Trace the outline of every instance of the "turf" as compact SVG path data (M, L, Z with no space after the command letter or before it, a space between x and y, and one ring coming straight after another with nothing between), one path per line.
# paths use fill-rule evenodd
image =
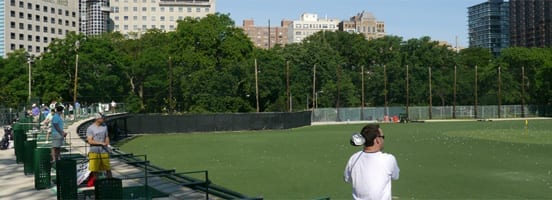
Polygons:
M552 151L552 120L532 120L525 132L525 121L462 122L392 124L383 124L382 128L386 136L385 151L395 155L401 168L400 180L393 182L393 196L400 199L519 199L523 198L544 199L552 197L552 160L550 156ZM209 170L210 179L216 184L252 196L261 196L267 199L312 199L320 197L329 197L333 199L350 199L351 186L343 182L342 176L345 164L349 156L360 149L352 146L348 142L352 133L360 130L363 125L331 125L306 127L289 130L273 131L262 131L198 134L172 134L140 136L120 146L123 151L138 154L147 154L153 164L178 171Z

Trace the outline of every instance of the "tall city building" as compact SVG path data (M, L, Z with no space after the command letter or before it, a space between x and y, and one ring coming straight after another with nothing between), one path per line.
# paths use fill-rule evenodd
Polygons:
M53 39L62 38L70 31L78 32L78 25L79 21L78 10L78 1L74 0L0 0L0 56L6 57L7 54L18 49L24 49L31 54L38 55L46 51L49 44Z
M355 16L351 17L349 21L342 21L339 25L339 31L345 31L351 33L359 33L364 35L366 39L370 40L380 38L385 36L385 25L383 21L377 21L372 13L363 11L364 12L359 13Z
M328 19L326 18L320 19L317 14L307 13L303 13L298 20L293 21L288 28L288 39L289 43L296 43L300 42L305 38L317 32L322 31L334 31L338 30L338 25L341 20L335 19Z
M79 7L80 22L79 20L80 27L80 32L86 35L98 35L109 31L110 24L109 17L110 9L109 4L109 0L80 0Z
M279 26L270 26L270 24L267 26L254 26L254 19L247 19L243 21L243 27L242 27L256 47L266 49L274 47L276 45L285 46L288 41L288 27L292 22L288 20L282 20Z
M552 0L510 0L510 42L511 46L536 47L548 47L552 46Z
M215 0L111 0L111 18L114 24L113 31L118 31L128 37L139 37L140 34L145 32L149 29L159 29L163 31L172 31L176 29L177 24L177 20L181 20L187 17L199 18L204 17L209 14L215 14Z
M468 8L469 46L472 47L480 47L489 49L494 55L499 55L502 49L509 47L509 3L502 0L488 0L486 2L472 6Z

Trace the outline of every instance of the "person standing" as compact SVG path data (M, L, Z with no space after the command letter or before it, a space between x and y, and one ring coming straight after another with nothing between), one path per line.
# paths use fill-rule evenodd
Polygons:
M40 110L36 104L32 104L32 109L31 111L33 119L33 123L34 121L35 123L38 122L40 115Z
M90 146L90 150L88 154L89 160L89 170L91 171L90 176L88 180L87 186L92 187L100 171L106 171L107 177L112 178L111 168L110 170L109 151L110 153L109 147L110 141L106 125L104 123L104 118L101 114L97 113L95 116L95 122L88 127L86 132L87 140Z
M60 150L64 140L67 134L64 130L64 123L63 118L60 113L63 113L63 106L57 106L55 109L56 111L51 121L52 126L51 130L52 138L52 148L51 153L52 159L52 163L56 161L61 159ZM51 133L49 131L46 137L47 139Z
M392 154L384 153L382 151L384 147L384 135L378 124L371 124L364 126L360 133L364 139L363 150L352 155L348 161L344 173L345 182L352 184L353 191L352 196L354 200L375 199L392 199L391 180L398 180L400 171L396 159Z

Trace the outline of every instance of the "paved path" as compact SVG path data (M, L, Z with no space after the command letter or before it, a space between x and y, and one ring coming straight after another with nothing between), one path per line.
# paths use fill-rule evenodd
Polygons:
M55 185L48 189L40 190L35 190L34 185L34 175L24 175L24 168L23 164L16 164L16 160L14 148L4 150L0 150L0 199L38 199L42 200L57 199ZM197 191L171 183L162 180L154 177L148 181L148 185L160 191L171 195L167 198L159 198L162 199L205 199L205 192ZM143 182L134 180L126 180L130 178L144 175L143 170L129 165L117 159L111 159L111 164L114 178L123 178L123 186L135 185L143 185ZM66 137L66 141L69 145L70 153L77 154L86 155L87 151L86 144L79 136L77 130L78 126L93 119L89 118L74 123L65 129L70 134ZM4 135L3 127L0 131L0 137ZM214 199L219 199L215 197Z

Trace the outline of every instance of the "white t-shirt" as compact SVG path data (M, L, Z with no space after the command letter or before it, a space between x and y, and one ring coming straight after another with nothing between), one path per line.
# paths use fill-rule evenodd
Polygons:
M353 191L352 195L354 200L371 200L390 199L392 198L391 191L391 179L396 180L399 178L399 168L396 160L394 156L390 154L380 152L368 153L361 151L351 155L344 172L344 178L347 183L352 183Z

